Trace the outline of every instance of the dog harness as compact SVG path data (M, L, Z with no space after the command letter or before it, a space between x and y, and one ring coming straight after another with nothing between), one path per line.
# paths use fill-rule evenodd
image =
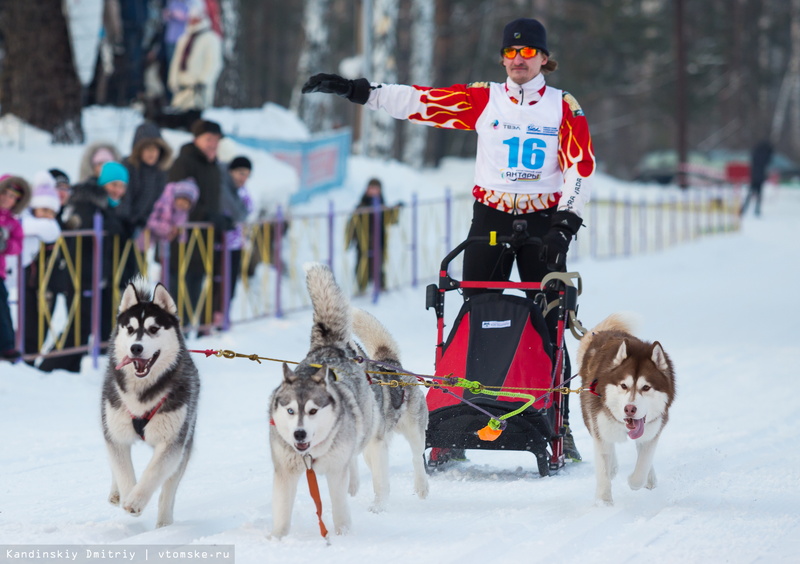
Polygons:
M131 417L134 430L139 435L142 440L145 440L145 436L144 431L147 424L163 405L169 396L165 395L154 408L144 414L140 417L135 416L129 409L128 412Z

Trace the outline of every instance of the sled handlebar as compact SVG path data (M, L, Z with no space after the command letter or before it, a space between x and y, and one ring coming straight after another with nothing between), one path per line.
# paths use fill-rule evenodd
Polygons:
M440 267L440 272L446 272L451 262L468 247L477 244L487 244L491 246L502 245L516 250L529 245L538 247L543 251L546 249L541 238L530 235L527 230L527 220L515 220L512 224L512 235L498 236L496 232L492 232L487 236L471 236L464 240L445 256Z

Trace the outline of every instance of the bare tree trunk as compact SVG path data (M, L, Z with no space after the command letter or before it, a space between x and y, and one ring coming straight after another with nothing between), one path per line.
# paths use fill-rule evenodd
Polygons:
M436 32L434 17L435 17L435 3L428 0L412 0L412 20L411 41L412 47L410 61L410 80L412 84L430 86L433 78L433 55ZM423 165L426 148L428 128L414 124L408 124L403 156L403 161L418 168Z
M305 39L298 64L296 81L292 94L290 109L294 112L304 121L311 131L317 131L330 129L332 124L331 111L333 100L331 96L312 95L308 96L302 95L301 88L310 75L323 71L329 72L327 66L329 47L329 12L330 4L329 0L306 0L303 22L304 22Z
M792 150L797 151L799 146L797 126L799 121L798 116L800 99L800 0L792 0L791 9L790 39L791 43L789 63L780 90L772 123L772 132L771 137L774 141L779 139L786 124L786 118L790 105L795 104L792 113L792 126L789 131L789 145Z
M2 114L13 114L31 125L52 133L54 143L82 143L84 138L81 121L81 86L76 72L67 24L62 8L62 0L39 0L35 2L18 1L4 2L4 9L0 18L0 31L4 36L6 51L2 70L3 86L0 98Z
M397 79L397 63L395 58L396 44L396 25L399 8L398 0L375 0L373 8L373 36L371 56L371 65L373 76L369 78L374 82L387 83L395 83ZM369 134L367 141L367 156L386 159L392 158L395 142L396 122L387 112L367 112L364 116L368 121Z
M241 50L240 33L241 33L240 20L241 9L239 0L221 0L220 5L222 14L223 26L225 33L223 45L224 68L217 83L217 90L215 98L215 105L237 108L243 107L244 93L241 87L241 66L239 54Z

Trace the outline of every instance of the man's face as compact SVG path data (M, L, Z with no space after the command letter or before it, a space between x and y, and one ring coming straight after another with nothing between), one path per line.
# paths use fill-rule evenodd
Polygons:
M541 71L541 67L547 63L548 57L540 49L534 57L526 59L519 52L511 59L503 56L502 63L506 70L508 76L514 82L521 85L535 78ZM512 47L519 49L523 45L516 45Z
M205 155L209 162L212 162L216 159L219 141L221 137L214 133L203 133L194 139L195 144L201 152Z
M228 170L230 175L236 188L241 188L246 183L250 176L251 170L247 168L243 167L239 167L234 169Z

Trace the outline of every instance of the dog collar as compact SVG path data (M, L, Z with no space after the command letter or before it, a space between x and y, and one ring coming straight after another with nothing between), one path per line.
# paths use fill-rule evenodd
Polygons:
M143 441L145 439L144 431L147 424L163 405L168 397L168 393L160 400L158 404L140 417L138 417L128 410L129 415L131 416L132 422L135 431Z

